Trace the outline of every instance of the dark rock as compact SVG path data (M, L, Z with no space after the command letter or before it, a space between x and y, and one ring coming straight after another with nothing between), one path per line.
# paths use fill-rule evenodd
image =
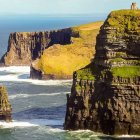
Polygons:
M96 51L95 58L91 64L80 70L76 71L73 75L73 84L71 92L71 95L67 96L67 108L64 126L64 129L72 130L83 129L89 129L94 131L112 135L117 134L121 134L140 135L140 72L140 62L139 64L140 56L140 33L138 29L140 26L139 18L140 20L140 14L137 15L135 11L128 10L121 10L119 11L115 11L110 14L102 27L101 27L99 35L97 36ZM132 29L128 29L127 23L128 24L132 25L135 21L137 26ZM123 18L126 24L121 23ZM131 18L131 22L126 19ZM139 10L136 12L140 12ZM129 32L133 30L133 32Z
M36 69L31 65L30 68L30 78L35 79L41 80L42 78L42 72L41 71Z
M6 120L4 121L8 122L12 121L11 114L12 109L10 103L8 99L8 94L5 87L1 86L0 87L0 120Z

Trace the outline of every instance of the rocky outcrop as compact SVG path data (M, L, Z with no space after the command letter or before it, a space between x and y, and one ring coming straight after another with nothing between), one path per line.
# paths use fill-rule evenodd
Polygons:
M30 78L32 79L36 79L41 80L42 78L42 72L41 71L36 69L31 65L30 68Z
M9 37L8 49L7 50L6 54L2 57L0 62L0 66L23 66L27 65L31 67L30 72L30 77L33 79L41 79L45 80L50 79L71 79L73 71L77 70L83 67L88 64L91 60L95 51L96 37L99 31L100 26L104 23L101 21L99 22L95 22L83 25L73 27L60 30L53 31L39 32L21 32L11 33ZM80 65L78 64L82 62ZM71 69L68 68L71 67Z
M12 108L11 107L10 103L8 99L8 94L6 88L2 86L0 86L0 120L5 120L6 122L10 122L12 120L11 115Z
M70 43L70 39L72 35L72 32L70 28L68 28L66 29L42 32L19 32L11 33L9 37L8 45L8 49L5 55L2 57L1 62L2 63L3 63L7 66L18 65L16 66L25 65L30 65L32 60L34 60L39 57L40 57L44 50L45 49L54 44L61 44L63 45L68 44ZM78 36L77 34L73 34L73 36Z
M74 71L75 71L85 66L90 63L92 58L95 53L95 51L96 37L103 22L95 22L84 25L82 25L70 28L72 29L71 43L69 44L63 45L59 44L55 44L44 50L43 53L40 58L39 58L32 62L30 77L34 79L41 79L45 80L52 79L71 79ZM40 76L41 73L41 78Z
M95 58L91 64L82 69L75 72L73 76L73 84L71 94L67 96L67 108L64 126L65 129L73 130L82 129L89 129L94 131L112 135L117 134L125 134L140 135L140 70L140 11L130 10L120 10L111 12L107 19L104 23L100 30L100 32L97 37L96 50Z
M60 30L53 31L39 32L21 32L11 33L9 39L8 48L6 54L2 57L0 65L1 66L5 65L6 66L18 66L29 65L31 68L30 73L30 77L33 79L44 79L42 80L51 79L71 79L72 77L73 71L77 70L83 67L88 64L91 60L95 51L96 37L99 31L100 26L104 23L101 21L78 26ZM71 67L71 69L68 68Z

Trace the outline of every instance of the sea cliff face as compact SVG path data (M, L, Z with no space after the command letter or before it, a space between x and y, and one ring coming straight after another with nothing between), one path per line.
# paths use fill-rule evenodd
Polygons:
M8 46L8 48L6 54L2 57L1 62L5 64L7 66L13 66L18 65L16 66L25 65L30 65L32 60L34 60L39 57L40 57L44 50L45 49L54 44L61 44L63 45L68 44L70 43L70 39L72 35L72 32L70 28L68 28L66 29L42 32L19 32L11 33L9 37Z
M87 66L86 67L75 72L73 76L73 84L71 94L67 96L67 108L64 127L66 129L72 130L83 129L89 129L94 131L112 135L115 134L125 134L140 135L140 10L120 10L111 12L101 28L99 33L97 37L96 50L95 58L92 63Z
M21 32L11 33L9 37L8 46L8 48L6 54L2 57L0 66L6 65L7 66L21 66L26 65L31 66L30 75L32 79L71 79L72 77L73 72L85 66L90 63L92 58L95 53L95 51L96 37L103 22L99 21L100 22L95 22L87 24L77 26L65 29L53 31L39 32Z
M8 99L8 94L6 88L2 86L0 86L0 120L5 120L6 122L10 122L12 120L11 115L12 108L11 107L10 103Z
M95 51L96 37L99 31L100 26L104 23L101 21L99 22L95 22L78 26L74 27L71 28L72 32L72 35L70 39L70 42L71 43L62 45L63 44L55 44L44 50L43 53L40 58L39 58L32 62L31 71L30 76L34 79L72 79L73 72L85 66L90 63L92 58L94 57Z

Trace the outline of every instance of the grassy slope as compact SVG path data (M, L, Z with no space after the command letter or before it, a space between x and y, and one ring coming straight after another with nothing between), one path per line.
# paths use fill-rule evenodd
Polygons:
M111 69L111 71L114 77L120 76L121 77L125 78L130 77L140 76L140 66L125 66L123 67L115 67Z
M107 22L106 26L109 26L114 27L118 29L118 32L123 33L124 31L125 35L130 31L133 32L131 31L136 31L138 34L140 31L140 10L117 10L119 11L114 11L110 13L108 20L107 18Z
M130 34L134 34L139 36L140 34L140 10L120 10L118 11L114 11L110 13L112 14L110 14L108 19L107 22L109 26L112 26L118 29L118 33L120 34L124 34L122 35L127 37ZM131 77L140 76L140 64L138 60L137 63L138 61L138 65L136 66L132 66L116 67L111 69L111 71L113 75L114 76L127 77ZM123 59L120 61L124 61Z
M45 50L42 56L41 55L41 59L37 60L36 63L38 65L38 69L40 69L46 74L50 74L62 76L63 75L72 75L73 72L89 64L95 53L96 35L98 34L100 26L104 23L102 22L93 22L95 23L91 23L75 27L72 28L73 32L79 32L80 36L81 37L77 38L72 37L71 39L72 43L68 45L62 45L56 44Z
M117 10L119 11L115 11L111 12L107 19L105 23L105 27L113 27L117 29L117 34L118 36L122 35L127 37L130 34L134 34L139 36L140 34L140 10ZM140 64L138 60L136 60L137 64L136 66L129 66L119 67L111 68L111 72L114 77L118 76L127 78L128 77L133 77L140 76ZM78 78L83 79L94 79L93 76L94 78L93 70L96 68L91 68L91 65L88 66L82 69L77 71ZM119 53L118 54L118 58L115 58L110 61L114 62L117 62L124 61L123 59L119 58L125 52L121 52Z

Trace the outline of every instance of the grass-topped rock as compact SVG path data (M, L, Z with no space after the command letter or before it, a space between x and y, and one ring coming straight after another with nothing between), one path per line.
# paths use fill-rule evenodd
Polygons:
M72 78L72 76L73 72L85 66L90 63L92 58L94 57L95 51L96 37L103 22L102 21L100 22L95 22L78 26L74 27L71 28L72 33L70 39L70 43L64 44L54 44L48 48L44 50L40 58L39 58L32 62L32 67L36 69L37 70L42 72L42 76L41 79L67 79ZM34 71L31 71L31 77L33 78L36 76L33 76Z
M140 70L140 10L118 10L110 13L100 30L99 34L97 35L96 42L96 50L95 57L92 63L81 69L75 72L73 78L73 83L71 95L67 95L67 109L64 128L67 129L73 130L82 129L89 129L95 131L113 135L118 134L140 135Z
M140 10L120 10L118 11L114 11L110 13L107 20L106 21L106 26L104 27L108 27L108 26L116 28L118 32L125 32L125 34L128 34L130 30L131 31L133 32L134 31L138 33L140 33Z

